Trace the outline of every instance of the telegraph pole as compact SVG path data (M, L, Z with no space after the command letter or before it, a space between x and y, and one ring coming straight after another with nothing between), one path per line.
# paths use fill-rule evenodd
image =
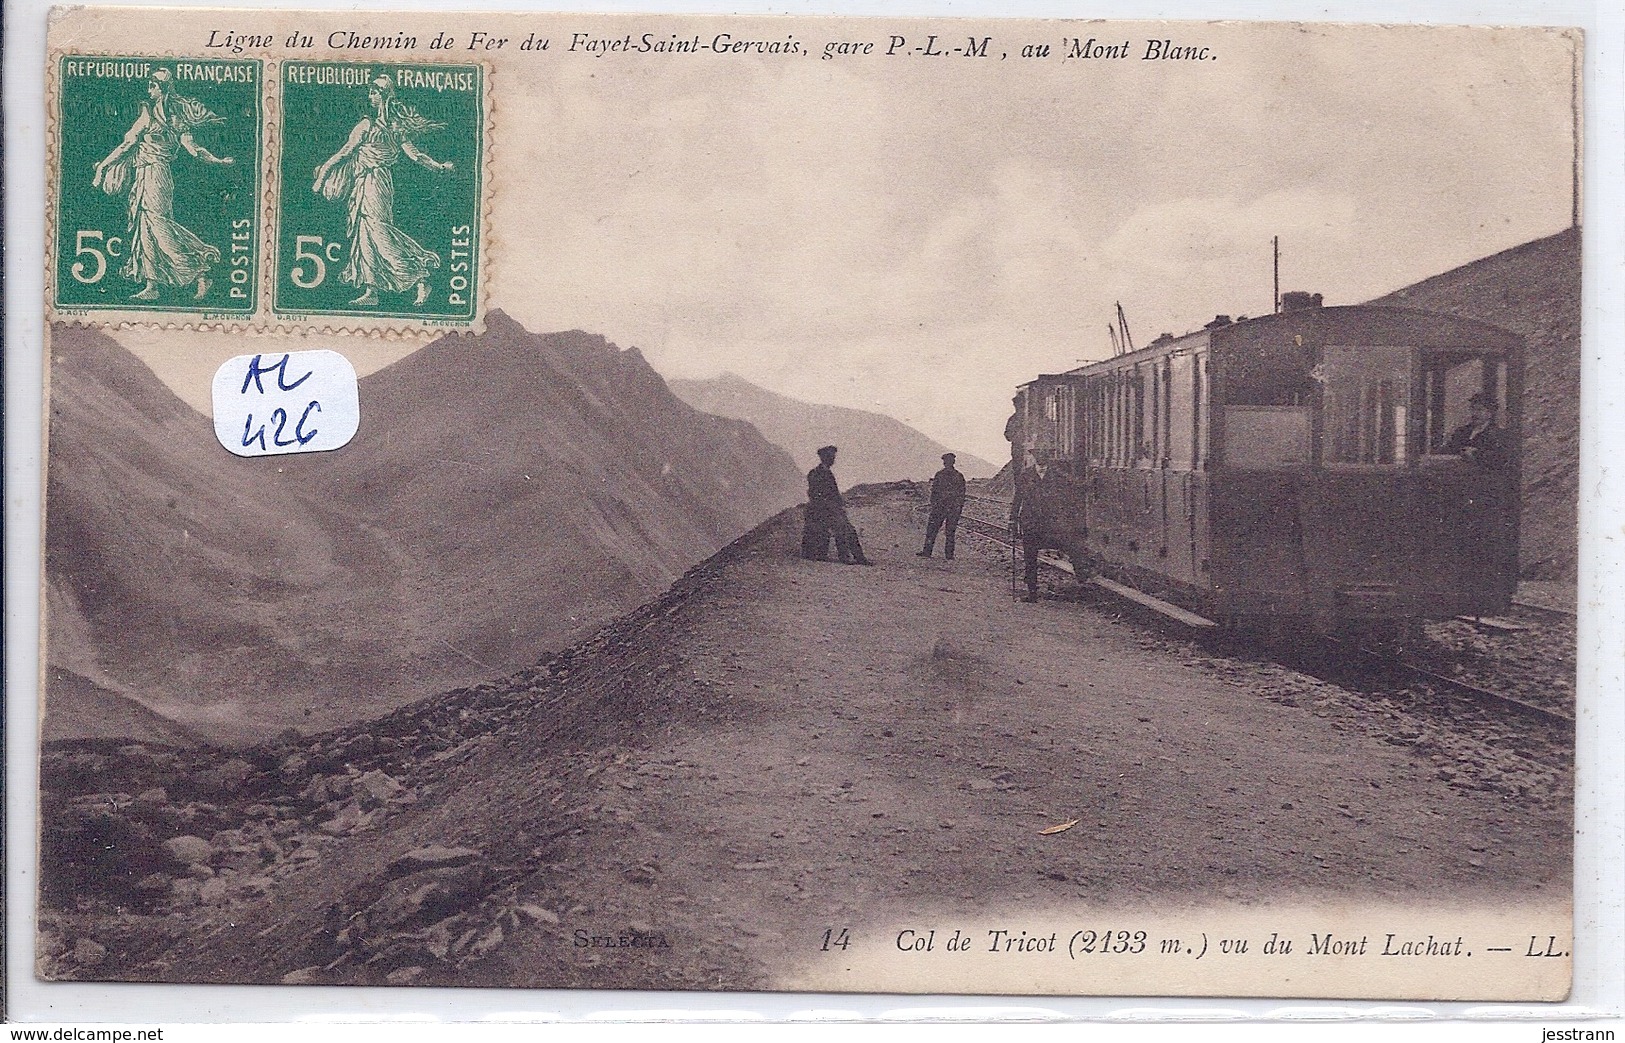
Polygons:
M1273 257L1273 312L1280 313L1280 259L1279 236L1272 237Z

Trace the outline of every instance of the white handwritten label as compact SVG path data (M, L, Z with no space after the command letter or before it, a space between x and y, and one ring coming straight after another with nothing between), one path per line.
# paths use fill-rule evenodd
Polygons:
M215 432L222 446L236 455L249 457L334 450L348 443L359 427L358 381L354 368L343 355L330 349L234 356L215 372L212 393Z

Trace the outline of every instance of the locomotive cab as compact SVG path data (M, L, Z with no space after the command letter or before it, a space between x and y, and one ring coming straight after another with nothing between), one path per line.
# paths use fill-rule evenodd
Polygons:
M1516 585L1522 341L1516 335L1484 324L1407 309L1356 306L1304 308L1245 321L1218 321L1186 337L1162 337L1144 349L1072 371L1040 377L1023 388L1021 418L1027 447L1045 447L1070 500L1067 519L1053 523L1053 543L1103 573L1223 622L1288 622L1331 627L1504 611Z
M1215 498L1224 500L1213 539L1224 560L1214 581L1234 593L1232 609L1260 609L1267 616L1298 615L1329 624L1504 611L1516 583L1518 350L1505 333L1437 317L1362 309L1292 333L1291 350L1275 352L1255 341L1227 360L1222 461L1215 467ZM1482 454L1461 444L1473 427L1476 402Z

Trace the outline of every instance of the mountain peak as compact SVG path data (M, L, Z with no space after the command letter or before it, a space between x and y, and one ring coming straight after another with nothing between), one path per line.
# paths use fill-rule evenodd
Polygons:
M695 563L800 496L801 476L791 459L744 424L695 411L674 396L639 353L582 330L536 335L497 309L481 334L451 333L361 381L362 430L336 452L247 461L223 452L206 418L187 407L114 338L76 329L54 330L46 572L53 601L48 651L56 676L88 678L98 700L48 692L47 735L90 735L98 705L137 691L151 708L212 740L230 741L369 716L429 689L529 663L662 590ZM151 548L162 548L163 568L154 569Z

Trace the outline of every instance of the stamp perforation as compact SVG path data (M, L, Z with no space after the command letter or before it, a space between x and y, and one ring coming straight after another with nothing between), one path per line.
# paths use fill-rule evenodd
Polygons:
M419 66L448 65L477 69L479 120L472 222L477 243L472 269L475 283L468 317L426 315L403 309L387 312L280 309L275 307L276 249L280 232L278 203L282 190L281 165L285 146L280 81L283 67L293 59L250 54L211 58L169 51L126 53L103 49L51 48L46 55L46 168L45 307L49 322L113 331L128 329L190 330L273 335L293 333L354 336L395 340L430 339L452 332L481 331L490 300L492 199L491 169L496 132L494 73L490 61L471 58L453 62L413 55L409 61L370 63ZM59 300L60 224L65 218L61 196L64 173L63 62L73 58L133 60L165 65L183 61L251 63L259 70L257 98L258 198L253 208L253 308L248 311L223 310L168 300L162 307L103 305L80 306Z
M47 54L46 161L47 186L46 307L49 318L70 324L114 329L131 327L241 329L250 325L261 304L258 277L265 168L264 60L256 57L198 58L188 55L59 49ZM245 283L251 294L247 308L221 308L217 302L167 301L160 305L65 300L61 249L62 223L70 218L66 207L65 107L67 91L65 66L72 60L137 63L152 73L121 77L135 83L145 79L153 102L142 102L142 115L135 120L125 138L98 166L97 186L107 194L174 197L174 180L167 167L144 189L132 167L140 167L138 160L121 158L148 148L161 157L161 142L172 150L180 143L194 160L211 165L238 166L238 157L216 158L203 143L186 140L192 129L228 122L181 92L188 87L171 79L182 64L246 67L252 69L253 89L242 92L254 111L248 142L255 151L254 200L240 210L252 224L246 231L253 246L230 254L246 253L255 272ZM213 275L205 281L211 290L225 279L228 292L238 284L229 278L235 267L215 243L198 240L181 224L176 231L159 204L157 221L170 229L166 237L176 255L190 249L214 254L193 277ZM109 186L117 176L121 186L117 191L101 186L101 167L123 167L109 176ZM118 255L110 251L95 253L99 277ZM162 93L171 114L161 121L151 115ZM149 269L144 293L158 295ZM93 242L110 243L114 238L92 230ZM118 237L121 248L133 251L133 244ZM174 84L166 94L153 84ZM206 285L199 281L197 293L200 299ZM137 141L137 127L147 127Z

